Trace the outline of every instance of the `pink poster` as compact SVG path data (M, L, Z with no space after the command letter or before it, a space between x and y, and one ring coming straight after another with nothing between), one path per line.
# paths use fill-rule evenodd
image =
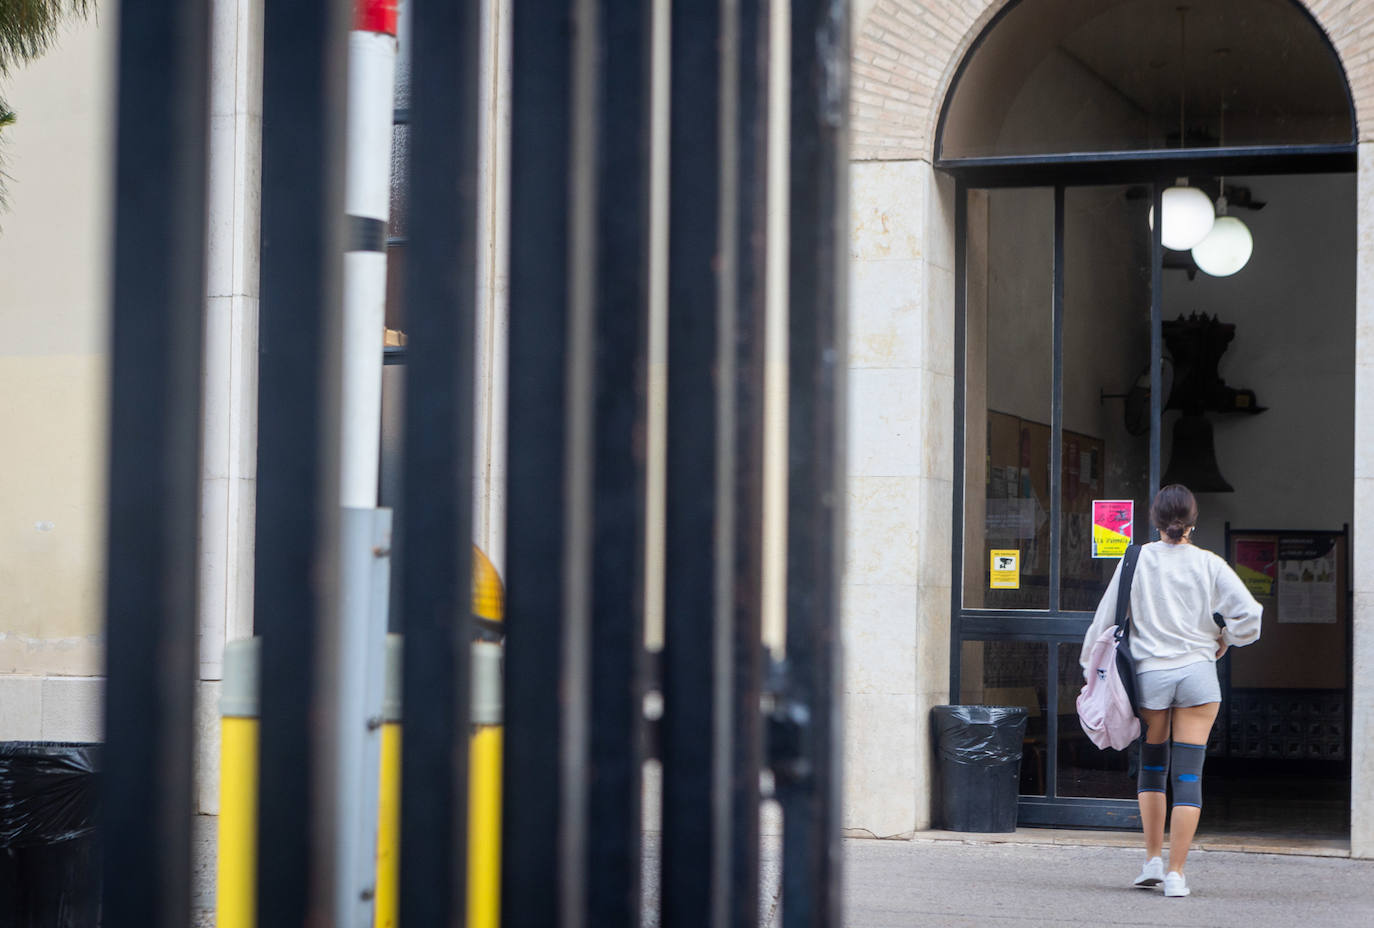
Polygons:
M1132 541L1134 506L1134 500L1094 500L1092 504L1093 526L1093 558L1121 558Z

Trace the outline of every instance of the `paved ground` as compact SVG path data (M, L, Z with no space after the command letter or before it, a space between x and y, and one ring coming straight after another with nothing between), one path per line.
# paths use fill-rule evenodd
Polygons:
M845 928L1080 928L1110 926L1150 928L1374 928L1374 861L1353 861L1345 857L1196 850L1189 858L1188 873L1193 896L1167 900L1160 891L1141 891L1128 886L1142 862L1142 851L1119 845L1133 841L1132 836L1028 829L1011 836L982 837L929 832L913 841L846 839ZM213 818L197 822L194 896L195 928L213 926ZM775 898L779 869L776 838L768 839L762 869L765 892L759 908L763 927L781 928L781 914ZM658 837L656 832L646 832L645 926L656 925ZM1089 845L1065 842L1103 841Z
M1209 851L1193 852L1187 867L1192 896L1178 899L1128 886L1143 860L1143 852L1128 848L1009 844L974 844L919 839L915 841L850 840L846 842L846 928L904 928L927 925L945 928L1077 928L1081 926L1197 926L1203 928L1322 928L1329 926L1374 926L1374 862L1337 858Z

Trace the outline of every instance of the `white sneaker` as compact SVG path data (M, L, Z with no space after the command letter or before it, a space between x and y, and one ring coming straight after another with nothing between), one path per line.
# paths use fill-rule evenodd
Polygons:
M1164 881L1165 877L1163 861L1161 857L1156 856L1147 860L1139 876L1134 879L1133 886L1141 888L1151 888Z
M1164 878L1164 895L1170 897L1184 897L1190 895L1190 890L1187 885L1186 880L1183 874L1175 871L1169 871Z

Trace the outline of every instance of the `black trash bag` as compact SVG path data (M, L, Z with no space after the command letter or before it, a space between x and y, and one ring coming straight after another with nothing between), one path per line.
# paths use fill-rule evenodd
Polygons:
M1014 832L1016 825L1020 770L1027 718L1025 707L969 706L937 706L932 709L932 724L937 756L937 784L936 821L943 829L970 832Z
M100 867L96 829L98 813L98 774L100 745L50 742L0 742L0 928L93 928L99 923Z

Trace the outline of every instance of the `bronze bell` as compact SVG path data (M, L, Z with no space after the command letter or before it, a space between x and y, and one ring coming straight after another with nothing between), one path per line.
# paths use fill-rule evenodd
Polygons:
M1161 485L1182 484L1194 492L1206 492L1210 493L1233 492L1233 488L1220 473L1216 458L1212 424L1203 413L1189 413L1180 417L1174 426L1172 451L1169 465L1161 479Z

